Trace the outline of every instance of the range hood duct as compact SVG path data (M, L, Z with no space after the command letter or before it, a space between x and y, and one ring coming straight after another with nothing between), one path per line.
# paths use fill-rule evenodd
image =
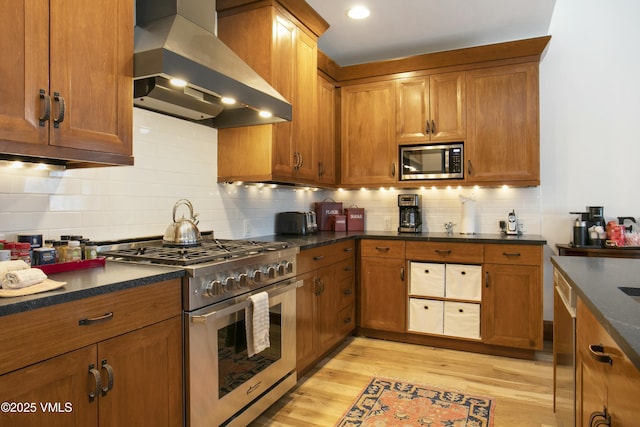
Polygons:
M215 0L137 0L134 57L134 105L217 128L236 127L290 121L292 117L292 108L289 102L284 98L216 36L216 19ZM188 83L186 87L174 87L169 81L175 77ZM222 96L237 100L234 105L222 104ZM262 117L258 111L269 111L272 117Z

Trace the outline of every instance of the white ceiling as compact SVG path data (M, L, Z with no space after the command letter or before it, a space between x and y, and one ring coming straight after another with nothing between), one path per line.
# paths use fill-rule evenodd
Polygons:
M319 39L319 48L341 66L474 46L484 45L547 35L556 0L341 0L306 0L331 26ZM370 17L362 21L354 21L346 16L347 9L356 4L366 5L371 11Z

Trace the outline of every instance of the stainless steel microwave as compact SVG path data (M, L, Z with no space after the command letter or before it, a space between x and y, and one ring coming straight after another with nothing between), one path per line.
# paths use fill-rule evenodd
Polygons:
M400 180L423 180L446 179L464 179L464 143L449 143L433 145L424 145L400 146L400 158L401 162L400 175Z

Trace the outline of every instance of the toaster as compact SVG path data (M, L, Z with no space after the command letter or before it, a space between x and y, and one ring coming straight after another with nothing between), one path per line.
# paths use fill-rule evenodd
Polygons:
M292 211L287 212L281 212L276 214L276 221L275 230L276 234L285 234L304 235L317 232L318 226L317 228L316 213L313 211L300 212Z

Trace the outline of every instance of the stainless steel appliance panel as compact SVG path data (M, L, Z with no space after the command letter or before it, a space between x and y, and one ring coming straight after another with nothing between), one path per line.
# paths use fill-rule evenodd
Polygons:
M250 303L247 294L185 314L187 351L189 356L186 360L187 386L187 421L191 427L223 425L249 404L258 400L278 398L289 389L278 387L280 382L289 380L293 376L295 384L296 324L296 279L292 279L266 288L269 295L270 348L249 358L246 350L245 309Z

